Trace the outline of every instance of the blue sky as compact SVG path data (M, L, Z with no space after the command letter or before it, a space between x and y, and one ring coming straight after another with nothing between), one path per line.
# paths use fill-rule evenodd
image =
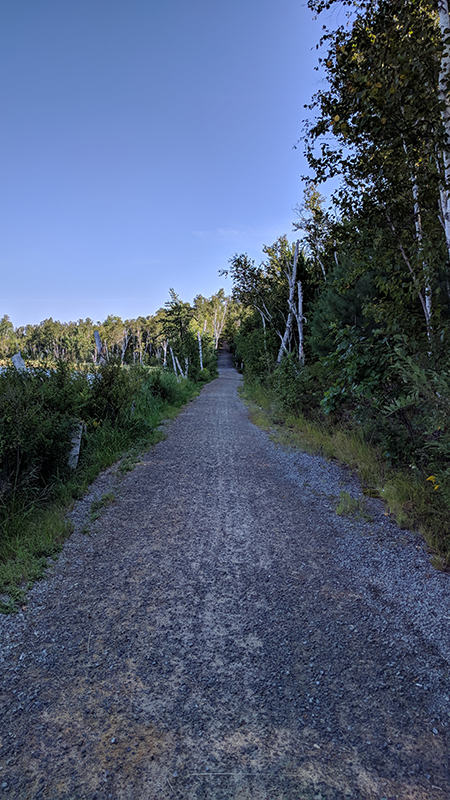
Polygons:
M154 313L166 300L171 286L188 302L199 292L208 297L223 285L228 292L231 286L217 275L235 252L246 252L259 261L262 247L284 233L291 235L294 205L302 200L301 174L307 171L301 149L291 149L301 133L305 105L318 86L316 43L321 29L301 0L93 0L0 0L0 97L2 112L0 135L1 203L0 220L1 317L6 312L17 326L51 317L65 321L88 317L101 321L110 313L127 318Z

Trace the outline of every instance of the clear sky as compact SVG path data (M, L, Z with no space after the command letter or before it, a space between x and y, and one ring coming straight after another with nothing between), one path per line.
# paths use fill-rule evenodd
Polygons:
M322 24L314 21L302 0L66 0L0 0L0 175L0 223L1 315L8 314L16 326L40 321L48 317L65 321L88 317L101 321L110 313L127 318L154 313L166 300L171 286L188 302L198 293L209 296L222 286L230 292L230 283L217 275L235 252L247 252L259 262L262 244L271 244L281 233L292 235L293 206L302 200L301 174L307 171L301 149L291 149L301 134L306 104L318 86L316 45Z

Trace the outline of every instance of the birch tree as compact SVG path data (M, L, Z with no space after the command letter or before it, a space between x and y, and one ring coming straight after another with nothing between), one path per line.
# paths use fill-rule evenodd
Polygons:
M233 299L244 307L259 315L268 371L281 362L283 355L294 350L299 354L299 360L304 361L303 327L303 299L304 289L300 275L301 266L303 282L307 276L305 261L298 242L294 245L290 244L286 236L280 236L272 246L262 246L266 259L258 265L245 254L234 256L230 261L229 273L233 281ZM273 333L278 339L277 350L272 354ZM269 332L272 334L269 345Z
M442 232L440 228L438 196L441 201L443 228L448 207L446 191L448 178L440 162L445 162L448 138L440 119L448 113L443 88L448 78L448 54L439 59L442 43L436 10L432 4L418 0L384 1L345 3L354 13L350 23L324 35L328 49L322 63L328 83L313 99L310 108L320 112L306 136L306 153L318 181L341 173L343 181L334 198L342 214L354 219L371 208L373 226L386 228L391 234L423 313L428 339L431 339L433 298L449 252L442 263ZM309 6L319 11L333 4L310 1ZM437 86L441 87L439 109Z

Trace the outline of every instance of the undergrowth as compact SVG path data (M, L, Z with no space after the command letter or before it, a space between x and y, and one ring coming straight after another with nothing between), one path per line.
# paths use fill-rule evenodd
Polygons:
M359 477L364 495L382 498L388 511L400 527L418 529L434 553L432 563L436 568L447 569L450 564L450 537L447 532L449 513L445 498L435 491L436 480L417 469L403 470L394 467L384 455L382 449L367 441L357 426L335 421L320 413L308 419L304 414L287 410L279 401L274 393L259 382L246 380L242 392L249 409L252 421L260 427L271 432L272 436L281 443L336 460L350 468ZM341 496L338 507L338 513L347 514L364 513L363 507L354 508L351 500Z
M80 498L101 471L119 461L119 470L124 473L134 468L144 450L164 437L164 433L158 427L163 420L176 416L182 406L199 393L201 385L187 380L177 380L173 374L156 369L121 370L113 364L103 369L106 378L103 382L97 373L93 379L70 373L64 365L59 374L19 376L8 370L0 388L10 405L15 445L15 451L10 448L11 432L6 429L7 420L3 417L0 439L0 553L0 613L14 613L25 603L26 593L33 583L42 577L51 560L56 558L72 528L65 515L75 500ZM83 419L83 431L78 465L74 470L67 467L69 425L64 413L66 407L70 416ZM22 406L25 402L24 418L41 427L34 433L30 422L27 439L21 428ZM113 498L108 495L102 498L99 507L91 508L92 520ZM53 461L40 457L40 448L52 447ZM55 436L50 423L56 413L57 423ZM3 444L9 432L8 445Z

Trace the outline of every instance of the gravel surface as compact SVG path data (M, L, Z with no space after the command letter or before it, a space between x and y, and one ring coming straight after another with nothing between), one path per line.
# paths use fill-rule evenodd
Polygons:
M119 478L114 468L101 476L74 510L75 531L46 578L30 591L25 612L1 619L0 796L22 800L34 798L156 800L191 798L281 800L450 799L449 747L450 578L432 569L421 538L390 523L378 501L370 501L371 522L335 515L337 499L343 488L356 498L362 496L357 482L336 464L277 445L253 424L236 392L240 379L222 352L220 375L167 427L168 437L146 453L134 471ZM117 498L90 527L90 536L81 533L92 501L113 490Z

